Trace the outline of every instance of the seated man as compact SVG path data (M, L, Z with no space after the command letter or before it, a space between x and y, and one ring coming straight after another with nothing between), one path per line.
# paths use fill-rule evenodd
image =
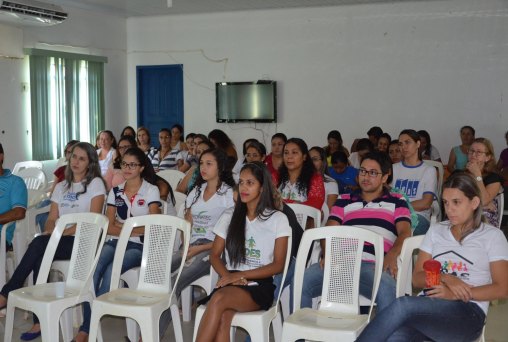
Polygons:
M23 219L25 215L27 204L27 189L23 179L12 174L10 170L3 168L4 154L3 146L0 143L0 230L4 224ZM11 227L7 233L6 239L8 244L10 245L14 232L14 227Z
M327 226L346 225L358 226L375 232L384 237L384 251L385 255L381 280L376 300L378 312L389 305L395 298L397 266L397 260L401 250L404 239L411 236L410 219L410 213L407 202L402 195L390 192L387 185L391 177L392 167L391 162L386 154L377 151L368 153L363 159L359 172L359 183L360 189L350 194L341 194L331 210ZM309 267L305 272L302 293L301 307L312 307L312 298L322 295L323 270L325 249L322 242L322 261ZM360 294L368 298L371 298L374 273L374 264L371 257L362 261L360 280ZM364 246L364 255L374 254L373 246Z

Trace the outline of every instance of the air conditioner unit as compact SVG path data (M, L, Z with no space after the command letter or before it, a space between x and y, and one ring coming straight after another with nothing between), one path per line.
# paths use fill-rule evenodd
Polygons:
M64 21L68 16L60 6L45 3L33 0L0 0L0 22L5 22L17 26L49 26L58 24Z

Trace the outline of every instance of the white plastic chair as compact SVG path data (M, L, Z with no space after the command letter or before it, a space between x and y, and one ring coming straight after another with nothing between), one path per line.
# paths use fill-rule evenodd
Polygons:
M399 257L398 264L398 269L396 283L396 297L399 297L407 295L412 295L412 283L413 263L414 259L413 256L414 251L419 248L425 236L423 235L406 238L403 243Z
M157 173L157 175L163 178L170 184L172 189L173 189L174 193L176 193L176 189L178 185L179 182L185 177L184 173L177 170L162 170Z
M175 203L175 208L177 212L178 213L180 209L184 204L186 200L187 196L187 195L184 194L176 191L174 191Z
M43 163L39 161L24 161L20 162L17 162L14 167L11 174L18 175L19 171L26 168L32 168L43 169Z
M109 315L119 316L133 319L139 324L143 341L159 341L159 318L163 311L169 308L171 309L172 317L176 340L183 341L180 319L177 304L173 294L174 288L171 283L171 262L174 242L179 230L184 234L184 244L182 262L178 272L176 283L177 283L186 258L188 248L190 229L190 224L185 220L167 215L160 214L132 217L125 221L118 241L113 264L110 292L102 295L94 300L92 308L91 325L89 340L96 341L102 315ZM125 288L119 288L120 272L128 240L133 228L145 226L143 253L137 289Z
M305 229L307 224L307 219L312 218L314 222L313 228L320 226L321 222L321 211L313 207L307 205L294 203L287 204L294 212L300 225Z
M424 160L424 163L430 166L437 168L438 176L437 182L436 195L438 202L440 202L442 187L444 180L444 168L442 163L437 161L429 160Z
M383 240L381 236L371 231L353 226L331 226L306 230L301 241L299 251L296 262L294 280L295 285L294 294L294 313L285 320L283 327L282 341L294 341L298 339L303 339L323 341L354 341L370 320L373 306L371 302L369 315L359 315L359 281L364 242L371 243L375 249L375 269L372 293L372 298L376 297L381 276L383 263ZM326 238L326 247L323 286L321 304L318 310L307 308L300 309L302 286L307 256L306 252L314 241Z
M6 232L10 227L16 223L15 221L4 224L3 227L2 225L0 236L0 288L4 286L6 282L6 265L7 261L6 244Z
M35 168L25 168L20 170L17 175L23 179L26 185L27 189L39 190L45 190L47 186L47 182L46 177L44 173L41 169Z
M501 191L495 198L494 201L496 201L496 204L498 208L498 214L499 212L498 218L498 222L497 226L500 230L501 226L503 217L504 205L504 195Z
M280 289L276 299L271 307L267 311L261 310L241 313L239 312L235 313L231 325L233 331L234 327L240 327L247 331L253 342L269 342L269 331L270 325L275 318L279 315L278 310L282 289ZM193 338L194 342L196 339L198 330L201 319L206 309L206 305L202 305L197 308L196 313ZM284 284L285 279L291 256L292 237L288 236L288 244L285 262L281 284ZM280 342L280 335L274 330L275 341Z
M15 308L29 310L38 316L41 325L42 341L59 341L59 318L66 309L86 301L93 301L92 278L105 239L109 221L104 215L93 213L75 213L61 216L57 222L45 251L36 285L23 288L10 292L8 302L5 329L4 341L10 342L12 337ZM66 226L76 224L76 233L71 258L69 275L65 282L46 283L57 246Z

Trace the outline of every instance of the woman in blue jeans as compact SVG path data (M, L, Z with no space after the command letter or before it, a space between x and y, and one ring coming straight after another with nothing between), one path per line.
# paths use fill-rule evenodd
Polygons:
M117 243L124 222L130 217L140 216L150 214L160 214L160 196L158 187L146 181L153 179L153 168L144 152L136 146L128 149L123 156L120 165L126 181L111 190L108 196L106 214L109 219L108 233L112 238L105 243L93 277L96 296L99 296L109 291L114 256ZM134 229L127 245L122 267L122 273L141 264L143 247L142 238L144 227L138 227ZM84 322L75 338L76 342L87 341L91 315L90 304L83 304Z
M423 288L426 284L423 266L425 261L433 259L441 263L441 283L427 290L423 296L409 297L401 297L376 315L375 319L368 325L356 341L423 341L427 340L440 341L474 341L481 335L485 322L489 301L508 297L508 244L504 235L500 230L482 221L481 193L475 179L466 173L461 172L450 176L443 186L443 204L449 220L432 226L427 233L422 244L413 275L413 286Z

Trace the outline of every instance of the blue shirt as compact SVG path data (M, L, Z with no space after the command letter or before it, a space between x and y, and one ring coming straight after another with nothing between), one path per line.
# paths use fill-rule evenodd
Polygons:
M27 208L27 189L23 179L12 174L10 170L6 169L3 169L3 175L0 176L0 214L3 214L17 207ZM11 243L14 233L14 226L7 231L6 238L7 242ZM0 231L2 226L0 225Z
M356 187L357 185L356 179L358 174L358 169L348 165L343 173L338 173L331 167L328 168L329 173L330 177L331 177L337 181L339 189L339 194L349 193L353 192L351 187Z

